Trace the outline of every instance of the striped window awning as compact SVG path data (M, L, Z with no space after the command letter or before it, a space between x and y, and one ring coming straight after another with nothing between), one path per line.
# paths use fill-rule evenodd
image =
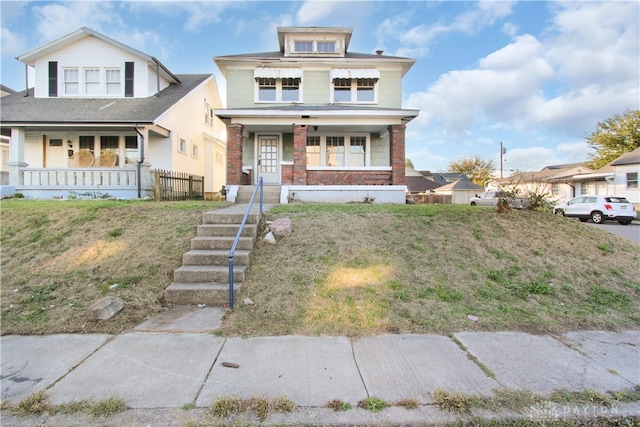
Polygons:
M352 79L357 78L380 79L380 71L376 69L331 69L331 79Z
M299 68L280 68L262 67L254 69L254 78L274 78L278 79L285 78L302 78L302 70Z

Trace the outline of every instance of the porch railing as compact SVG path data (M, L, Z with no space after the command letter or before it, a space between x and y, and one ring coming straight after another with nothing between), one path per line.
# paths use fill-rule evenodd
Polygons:
M76 169L66 168L26 168L21 170L23 181L20 185L29 186L74 187L92 188L99 187L114 187L133 186L137 185L136 168L120 168L116 169L112 168L80 168Z
M251 197L238 231L228 256L229 272L229 307L232 311L234 307L234 276L233 272L235 251L247 220L259 189L260 194L259 209L259 217L261 217L263 210L263 178L260 177Z

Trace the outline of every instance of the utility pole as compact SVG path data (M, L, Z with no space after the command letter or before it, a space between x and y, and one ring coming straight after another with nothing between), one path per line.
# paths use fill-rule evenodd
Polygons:
M506 154L506 148L503 147L503 143L501 141L500 144L500 179L503 179L503 155Z

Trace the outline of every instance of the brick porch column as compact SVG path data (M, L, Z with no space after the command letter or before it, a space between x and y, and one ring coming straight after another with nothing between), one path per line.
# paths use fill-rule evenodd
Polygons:
M239 124L232 124L227 126L227 185L242 185L242 150L244 125Z
M293 124L294 140L294 148L293 185L307 185L306 157L306 147L307 131L308 129L306 125L297 125Z
M391 185L405 185L405 133L406 125L402 124L403 125L392 125L388 127L390 142L390 163L392 167L392 174Z

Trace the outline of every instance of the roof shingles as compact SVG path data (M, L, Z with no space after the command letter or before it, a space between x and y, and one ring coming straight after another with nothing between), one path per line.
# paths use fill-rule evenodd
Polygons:
M25 91L0 98L0 121L4 124L14 124L73 123L151 123L192 90L212 75L202 74L200 75L178 75L181 83L172 85L160 92L159 96L154 96L146 98L68 98L64 97L50 98L36 98L32 96L32 89L29 96L25 96Z

